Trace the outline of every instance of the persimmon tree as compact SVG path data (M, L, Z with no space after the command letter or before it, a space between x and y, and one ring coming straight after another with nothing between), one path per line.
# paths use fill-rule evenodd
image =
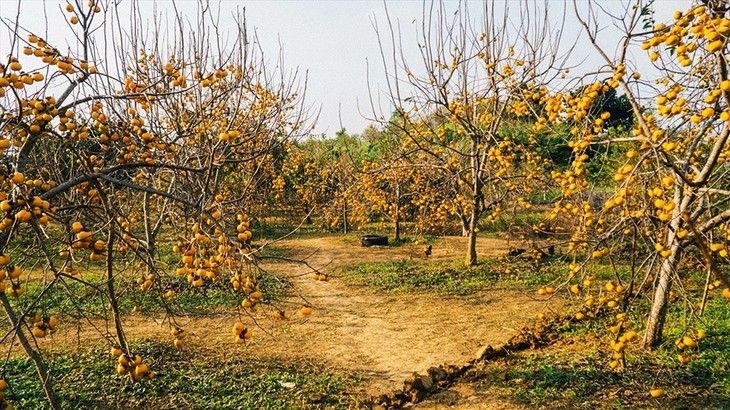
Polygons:
M614 335L610 345L615 352L611 367L617 367L624 359L623 352L628 342L639 339L629 318L636 317L646 321L643 348L652 349L662 345L669 306L673 301L684 304L689 319L684 334L676 343L681 363L690 361L698 342L708 336L700 318L712 288L725 289L723 295L730 298L730 283L719 263L727 259L728 219L727 158L728 154L730 83L727 66L727 38L730 31L727 2L697 1L675 12L671 21L655 23L653 2L640 2L618 13L599 8L594 2L583 4L574 3L577 17L604 64L595 82L588 83L579 94L557 93L546 99L545 123L572 121L570 147L574 150L570 169L552 174L562 189L564 197L555 207L554 215L568 215L580 222L568 247L574 257L566 287L585 298L580 316L591 316L601 309L612 311L610 330ZM589 181L590 148L608 144L622 147L624 155L617 159L611 187L603 204L590 203L589 194L596 191ZM621 91L631 105L635 121L630 133L610 133L605 125L612 115L605 111L591 116L590 108L598 97L612 88ZM597 288L594 268L600 259L613 266L614 278ZM621 35L604 38L601 29L611 22L620 22ZM695 281L686 279L700 266L708 273L698 289ZM632 47L645 49L645 56L630 60ZM645 296L651 301L645 310L637 300ZM616 262L628 261L629 269L616 269Z
M697 2L685 10L676 11L671 22L655 24L648 34L639 37L648 57L660 74L657 80L661 87L650 103L657 111L651 114L642 107L639 91L621 76L616 78L633 105L637 121L633 134L640 144L629 156L636 158L623 168L621 173L630 179L645 168L650 178L644 185L648 202L644 212L657 218L651 236L657 261L651 309L648 314L644 346L652 349L661 343L673 281L682 283L681 263L692 255L688 248L694 247L701 255L700 259L708 271L708 281L711 276L726 289L730 289L730 282L716 265L716 261L727 258L726 244L730 214L726 208L727 196L726 159L728 152L730 84L726 57L727 47L726 40L730 27L726 1L713 2ZM650 16L651 9L636 7L644 13L632 12L635 23ZM613 62L607 59L618 72L626 65L624 52ZM629 30L620 49L625 50L636 35ZM604 56L608 56L594 39L597 49ZM592 31L591 39L597 38Z
M504 192L514 193L526 176L515 172L516 151L526 152L530 149L506 137L500 130L504 116L518 104L526 104L525 96L540 95L542 85L558 75L560 64L558 50L561 30L552 30L546 14L547 5L541 9L524 1L519 4L486 2L475 16L465 4L452 12L441 2L425 2L416 45L421 59L408 60L404 51L401 28L391 21L387 33L377 28L383 56L385 69L388 75L388 96L403 120L396 124L409 138L407 148L423 150L444 169L450 169L458 182L459 193L454 198L454 207L462 213L468 241L465 262L469 266L477 263L476 240L480 221L485 214L495 217L503 210L500 206L507 198ZM428 121L436 114L447 121ZM390 38L390 50L386 45L386 38ZM524 90L525 86L530 90L529 95Z
M7 59L0 64L0 143L2 168L0 197L4 217L0 231L0 301L11 325L0 341L12 351L18 344L35 365L51 408L60 406L53 389L53 378L43 360L43 338L63 329L60 319L71 318L98 330L108 340L120 374L134 381L155 378L147 360L135 354L133 344L126 339L120 308L121 298L147 297L163 307L174 345L180 346L187 332L176 323L175 296L180 292L193 292L219 281L240 295L239 320L233 327L235 344L251 338L251 325L244 325L244 318L263 301L255 250L251 245L250 216L246 214L274 152L305 129L306 114L296 76L270 67L246 31L244 16L237 14L227 35L221 35L222 25L207 2L196 3L195 18L175 11L172 26L165 25L163 16L155 14L146 21L142 3L73 2L61 4L62 18L68 22L69 45L55 44L48 35L23 28L21 20L3 20L9 42ZM163 229L181 238L172 250L179 254L179 263L169 267L159 256L157 236ZM31 12L19 3L18 16Z

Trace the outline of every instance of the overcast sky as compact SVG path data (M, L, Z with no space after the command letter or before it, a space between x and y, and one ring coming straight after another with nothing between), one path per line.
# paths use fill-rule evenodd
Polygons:
M315 132L332 135L343 126L350 132L359 133L369 124L373 115L368 88L368 77L375 97L382 92L384 85L384 70L373 22L377 21L381 27L386 25L385 7L382 1L329 0L325 1L222 0L223 18L237 7L245 7L248 25L255 28L265 51L274 59L281 43L286 66L291 69L297 68L308 77L307 101L320 113ZM423 2L419 0L389 0L388 9L392 19L400 22L406 45L415 46L415 20L421 20ZM27 25L40 24L39 5L46 8L51 16L60 16L59 7L66 1L48 0L22 0L21 20ZM685 8L689 1L657 0L656 5L658 21L671 15L674 9ZM7 18L15 14L17 3L11 0L0 0L0 16ZM566 39L574 39L579 31L572 12L567 14ZM559 0L549 0L548 4L555 19L562 20L561 8L565 2ZM575 53L575 61L582 61L593 52L589 45L582 43ZM616 0L600 0L601 6L618 9L632 3ZM194 0L178 0L179 10L195 11ZM376 109L377 114L387 114L392 108L386 106ZM482 3L478 1L471 1L468 5L475 11ZM453 9L459 4L455 1L446 1L447 8ZM417 48L411 47L412 57L417 57ZM140 0L142 4L153 5L152 0ZM507 0L510 4L518 5L517 0ZM170 2L158 1L158 6ZM63 20L53 20L57 23L64 24ZM8 53L0 50L4 58Z

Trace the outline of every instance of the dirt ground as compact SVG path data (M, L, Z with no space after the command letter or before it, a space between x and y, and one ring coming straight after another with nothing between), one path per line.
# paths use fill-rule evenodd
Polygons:
M501 289L487 290L478 295L467 297L447 297L430 293L394 295L385 294L366 288L349 285L335 276L328 282L312 280L311 268L298 263L267 259L261 266L269 272L291 277L294 295L280 303L293 314L288 320L273 319L269 308L243 321L257 323L252 341L244 346L234 346L230 329L238 318L231 314L201 317L180 318L178 322L190 335L190 342L228 354L246 354L323 364L335 370L356 374L364 379L364 394L377 395L401 387L404 379L414 372L424 373L428 368L442 364L465 364L473 358L480 347L486 344L496 345L505 342L518 327L534 316L545 302L533 299L532 293ZM276 246L288 249L289 258L306 260L310 265L328 274L341 265L367 262L423 259L423 245L410 244L399 247L361 247L356 240L336 236L326 237L289 239L278 242ZM469 385L457 386L416 406L425 409L449 407L467 409L520 408L493 397L488 400L469 391ZM163 319L133 314L124 318L128 337L157 337L171 339L168 324L162 325ZM450 261L464 256L465 237L439 238L433 245L432 260ZM507 243L498 239L479 238L478 253L480 257L501 255L507 252ZM305 301L315 308L312 316L302 316L297 310ZM100 336L97 331L86 328L80 338L74 331L72 337L82 340Z
M376 394L400 387L404 379L413 372L424 372L430 367L444 363L463 364L472 359L479 348L486 344L498 344L506 341L518 327L534 315L544 303L533 299L530 294L509 290L486 290L476 298L445 297L433 294L386 295L369 289L350 286L335 277L329 282L313 281L310 274L296 275L308 272L306 267L294 264L277 263L268 267L274 272L293 275L294 287L315 307L315 314L305 319L299 314L254 347L268 352L286 350L285 354L301 355L324 362L333 367L353 371L366 377L367 393ZM289 248L295 257L308 257L309 264L326 272L344 264L422 258L423 245L408 245L395 248L361 247L355 242L346 242L339 236L285 241L277 245ZM450 237L441 239L433 245L432 259L448 261L462 256L466 238ZM494 239L479 239L479 256L494 256L507 253L506 242Z

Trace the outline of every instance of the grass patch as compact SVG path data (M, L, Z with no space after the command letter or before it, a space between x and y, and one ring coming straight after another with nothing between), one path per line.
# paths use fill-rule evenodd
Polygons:
M340 267L335 271L335 275L355 284L395 293L402 293L418 291L434 291L459 295L470 295L487 288L492 288L496 285L503 287L517 287L529 282L527 280L537 273L526 265L521 276L505 272L502 262L494 259L483 260L478 265L471 267L465 267L463 260L459 259L449 263L426 263L414 261L400 261L369 263ZM548 279L543 276L540 281Z
M329 231L326 227L322 227L315 224L304 224L299 227L299 221L294 222L285 220L280 218L267 218L263 219L256 219L252 220L251 228L254 240L260 240L266 238L279 238L291 234L295 229L297 237L309 237L320 236L325 232Z
M442 264L423 264L412 261L388 262L368 263L342 267L337 269L334 274L356 284L396 293L435 290L449 293L470 294L497 280L497 275L484 265L476 269L457 268Z
M266 245L259 254L257 252L257 256L264 258L289 257L293 254L290 249L281 245L277 243ZM255 249L263 244L252 243L252 247Z
M689 327L685 325L685 311L677 308L670 310L667 321L666 341L659 353L664 357L663 365L680 369L684 368L692 374L707 374L730 398L730 311L727 300L716 291L713 298L709 300L704 314L701 318L701 322ZM674 346L674 341L686 335L694 335L695 330L701 328L707 332L707 339L698 342L700 347L695 351L689 353L693 358L691 362L686 365L680 365L675 357L680 351ZM730 408L729 402L727 408Z
M157 375L154 380L131 384L128 377L116 375L115 362L105 347L88 348L73 356L63 353L51 354L48 363L56 381L56 388L63 408L99 408L116 409L129 408L152 409L229 409L233 408L344 409L356 406L358 401L352 391L360 381L352 376L337 374L314 365L260 359L234 353L224 356L219 352L190 347L175 349L166 343L145 339L132 342L136 351ZM10 360L3 375L11 387L5 392L15 408L30 409L48 409L32 364L26 357Z
M502 394L502 398L530 408L582 408L623 409L646 408L699 409L709 408L718 409L730 408L730 391L721 381L726 374L710 371L705 367L681 366L668 365L650 355L635 353L629 362L629 368L620 372L608 368L609 354L599 347L582 346L580 350L570 349L566 350L534 351L485 364L466 376L483 391L495 386ZM656 399L651 397L649 391L653 388L664 388L667 392L665 397Z
M388 246L391 247L400 247L405 245L418 243L424 245L433 244L437 241L438 237L433 235L424 235L420 237L403 236L398 240L390 240Z

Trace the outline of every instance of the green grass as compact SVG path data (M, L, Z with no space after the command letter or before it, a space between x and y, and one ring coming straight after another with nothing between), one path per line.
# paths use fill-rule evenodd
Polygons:
M523 402L538 406L545 405L549 406L558 404L560 400L574 401L586 398L595 393L604 385L615 383L615 374L601 372L589 358L579 364L568 360L560 361L559 357L543 354L538 357L532 356L506 371L501 387L524 386L529 386L529 388L514 388L514 397Z
M484 268L471 270L459 269L449 266L432 264L426 265L411 261L396 261L394 262L385 262L369 263L343 267L337 269L334 274L356 284L396 293L436 290L442 292L468 294L474 292L477 288L481 289L485 284L496 282L496 276L491 270Z
M540 273L529 263L519 263L520 275L505 272L503 263L496 260L482 260L478 265L471 267L465 267L462 259L458 259L450 263L426 263L414 261L403 261L368 263L341 267L336 270L334 275L339 276L352 283L394 293L404 293L417 291L428 292L432 291L460 295L469 295L488 288L501 287L518 287L534 280L544 281L550 278L544 276L539 279L533 277Z
M730 398L730 310L727 299L718 294L720 290L716 290L713 298L709 300L704 314L700 322L696 322L689 326L685 326L685 312L677 307L669 311L667 328L665 334L666 341L660 353L664 355L664 364L676 368L686 367L687 371L696 374L708 374L725 392ZM699 342L699 346L696 352L692 352L693 360L685 366L678 364L676 356L679 352L672 342L685 335L693 335L694 331L699 328L705 330L708 338Z
M278 243L272 243L274 244L267 245L261 252L256 255L267 258L286 257L290 257L292 253L290 249L283 246ZM254 249L263 244L253 243L252 246ZM296 237L299 238L299 236Z
M307 237L320 236L325 232L329 231L327 227L319 226L315 220L313 224L304 224L298 227L301 220L289 221L284 218L267 218L263 220L259 219L253 219L251 227L253 234L253 240L259 240L263 238L278 238L290 234L293 230L297 229L296 234L297 237Z
M389 240L388 247L398 247L419 242L422 244L426 245L435 243L438 237L431 235L424 235L420 238L409 236L403 236L398 240Z
M246 408L289 409L345 409L357 405L357 399L353 391L360 381L351 375L338 374L314 365L256 358L241 352L217 352L189 347L174 349L169 344L145 339L133 341L131 345L156 374L156 379L132 384L128 377L116 375L114 358L110 356L106 347L89 348L74 355L63 353L52 354L48 363L56 381L56 389L63 408L154 409L223 409ZM32 364L27 358L11 359L4 370L3 376L10 386L6 393L11 403L18 409L48 409Z

